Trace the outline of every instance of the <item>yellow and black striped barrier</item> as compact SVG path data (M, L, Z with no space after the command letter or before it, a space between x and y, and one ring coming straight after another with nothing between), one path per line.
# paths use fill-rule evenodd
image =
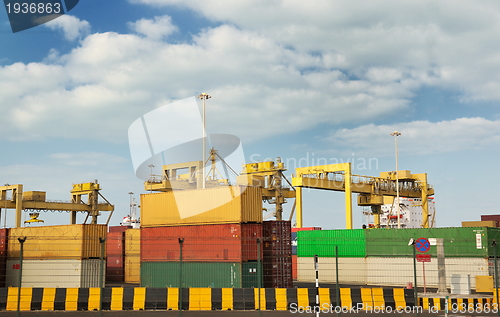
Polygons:
M185 310L288 310L293 312L318 310L325 311L352 311L363 310L368 311L407 310L414 306L413 290L409 290L401 288L387 289L379 288L340 288L339 295L340 300L337 305L336 289L319 288L319 306L316 302L316 289L299 288L285 289L269 289L205 288L189 288L183 290L182 300L179 301L179 288L146 288L142 287L128 288L115 287L102 289L102 309L115 311L126 310L179 310L179 304ZM35 310L49 311L54 310L76 311L81 310L99 310L101 295L101 288L21 288L20 301L20 310L26 311ZM492 296L487 298L466 298L450 299L448 303L449 310L460 308L483 307L492 303ZM0 310L17 310L18 294L18 287L0 288ZM418 306L425 310L444 310L445 302L443 298L419 298Z

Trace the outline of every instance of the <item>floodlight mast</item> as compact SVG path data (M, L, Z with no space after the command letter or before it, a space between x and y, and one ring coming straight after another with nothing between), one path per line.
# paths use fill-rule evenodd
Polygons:
M210 99L212 97L206 93L203 93L197 96L197 97L203 101L202 112L202 144L203 142L202 149L202 188L205 189L206 187L205 173L206 157L206 104L206 100Z

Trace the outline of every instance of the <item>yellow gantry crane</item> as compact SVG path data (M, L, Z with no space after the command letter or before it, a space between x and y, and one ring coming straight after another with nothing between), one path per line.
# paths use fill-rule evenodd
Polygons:
M335 164L296 168L296 174L292 178L292 183L296 191L297 227L302 227L302 188L311 188L335 191L341 191L345 192L346 218L346 229L352 229L352 193L358 193L358 206L371 206L372 213L374 217L375 226L379 228L380 222L381 207L384 203L384 196L391 196L395 197L397 194L397 185L399 185L399 193L400 197L416 198L422 198L422 220L421 227L425 228L429 227L428 197L434 195L434 190L427 182L427 173L413 174L407 170L395 172L382 172L379 177L356 175L351 174L351 163L345 163L341 164ZM395 179L398 174L398 180Z
M205 184L207 188L224 185L226 186L229 184L229 180L222 177L216 167L217 160L218 161L222 162L223 166L230 169L236 176L237 174L235 171L231 169L219 154L217 150L212 148L206 163L211 162L211 167L207 175L203 176L203 167L207 164L203 164L203 161L195 161L163 165L162 175L151 175L149 179L144 182L144 190L152 192L153 191L167 192L172 190L197 189L201 189L203 183L201 178L205 177ZM187 173L180 174L179 171L185 172L187 169Z
M413 174L407 170L397 172L382 172L379 177L356 175L351 174L351 163L323 165L298 168L297 167L290 183L284 175L286 169L284 164L279 157L276 161L272 161L244 164L243 170L237 178L237 185L262 187L262 200L276 205L274 215L277 220L282 220L283 206L287 198L296 198L291 216L296 208L296 220L298 228L303 227L302 188L311 188L334 191L345 191L346 229L352 229L352 193L358 193L358 206L370 206L376 228L380 226L381 207L384 203L384 196L397 197L397 185L399 185L399 197L422 198L422 220L421 227L429 228L428 197L434 195L434 190L427 182L427 173ZM183 163L164 165L162 176L153 176L143 184L146 191L166 191L188 189L200 189L201 181L204 176L201 171L204 165L202 161L195 161ZM214 172L217 158L225 163L222 159L217 157L217 151L213 149L207 162L212 160L212 172L206 175L206 188L228 185L228 179L216 179ZM189 172L179 175L180 170Z
M84 222L90 217L93 224L97 223L97 219L101 211L109 211L111 212L108 218L108 222L114 210L114 206L112 205L99 193L100 186L96 181L88 183L74 184L71 193L71 202L54 202L46 201L46 192L40 191L31 191L23 192L23 185L21 184L0 186L0 211L3 209L16 209L16 214L15 223L16 227L21 227L22 210L29 211L31 219L26 222L28 223L42 221L37 218L40 211L65 211L70 212L70 224L76 224L76 212L84 212L88 214ZM104 199L107 203L98 203L99 196ZM84 196L88 196L87 203L82 199Z
M274 215L277 220L282 220L283 207L282 206L286 201L287 198L295 198L295 191L291 188L283 186L283 179L292 187L282 172L287 170L279 157L276 162L272 161L253 163L243 165L243 171L237 179L237 183L241 185L254 186L258 186L263 188L262 195L262 199L268 203L276 205Z

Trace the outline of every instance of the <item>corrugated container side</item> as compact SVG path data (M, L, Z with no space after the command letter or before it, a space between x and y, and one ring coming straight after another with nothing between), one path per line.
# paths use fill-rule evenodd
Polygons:
M487 221L491 220L495 221L500 222L500 214L496 214L498 215L481 215L481 220L483 221Z
M106 270L106 282L124 282L124 267L107 267Z
M395 256L410 257L414 254L412 247L407 245L410 239L427 238L443 238L445 257L476 257L485 258L489 256L493 256L493 249L490 247L493 239L500 239L500 228L472 227L454 227L452 228L412 228L406 229L373 229L367 230L367 256L393 257ZM432 245L430 249L427 253L436 256L436 247Z
M230 223L262 222L262 211L261 188L254 187L232 186L220 187L196 190L191 190L175 191L162 193L146 194L141 195L141 227L169 226L207 224Z
M259 270L262 270L262 265L255 261L251 261L247 262L242 262L241 264L242 270L241 274L242 278L242 288L252 288L261 287L264 285L262 279L259 284ZM261 278L263 275L261 271Z
M297 255L300 257L312 257L317 254L320 257L335 257L335 246L338 246L338 257L366 257L366 247L367 239L365 229L351 229L349 230L327 230L301 231L297 232Z
M272 257L265 259L263 263L264 281L264 288L293 288L292 267L292 261L291 256L278 256Z
M292 270L292 262L291 258L292 250L292 246L291 221L265 221L262 225L263 229L264 243L263 242L264 256L263 266L264 276L264 287L271 288L288 288L293 287Z
M242 191L241 197L241 201L242 217L240 222L246 223L249 222L260 223L263 221L262 214L262 187L240 187L240 191Z
M124 268L124 258L121 256L111 256L106 258L106 266L110 268Z
M257 262L232 263L224 262L188 262L182 264L182 287L200 287L223 288L232 288L253 287L257 287L258 266ZM165 287L179 287L180 283L180 262L141 262L141 286L146 287L164 288Z
M7 259L6 257L2 257L1 259L0 257L0 287L5 287L6 275L6 271Z
M68 288L76 288L99 287L99 259L81 260L42 260L28 259L23 261L23 272L22 287L34 287L41 288L45 287ZM6 286L18 287L19 260L7 260L7 277Z
M486 220L488 221L463 221L462 223L462 227L498 227L498 221L490 220Z
M141 249L140 242L141 235L139 234L141 233L140 229L127 229L125 233L125 255L135 255L140 256Z
M84 231L83 255L83 259L93 259L101 257L101 247L100 238L107 238L107 226L103 224L87 224L82 226Z
M6 256L8 248L7 248L9 233L8 234L9 229L5 228L4 229L0 229L0 256Z
M106 237L106 225L89 224L85 225L81 224L73 225L46 226L36 227L12 228L9 231L8 258L19 258L20 245L18 238L25 237L27 238L24 244L24 252L23 254L25 259L79 259L96 258L100 257L100 248L99 237Z
M8 231L9 229L5 228L4 229L0 229L0 287L5 287L6 274L7 256Z
M99 278L100 274L99 274L101 266L101 259L87 259L82 261L82 269L81 282L82 288L99 287ZM103 273L102 285L105 285L106 276L105 275L105 262L104 264Z
M124 274L124 281L127 283L139 284L140 282L140 257L137 253L137 255L125 255L124 262L125 271Z
M252 260L257 260L257 238L262 238L262 226L259 224L221 224L217 225L182 226L170 227L161 227L141 228L141 261L175 261L179 260L180 250L179 238L183 238L183 261L189 261L242 262Z
M125 249L124 240L125 235L124 232L110 232L107 234L106 245L106 255L107 257L112 256L123 256L124 254Z
M18 238L26 237L24 244L24 251L23 255L25 259L55 259L59 258L74 259L81 259L83 244L83 234L82 225L64 225L60 226L47 226L35 227L13 228L9 229L8 258L19 258L20 243L18 242Z
M476 243L479 243L478 234L480 233L480 229L485 229L487 233L481 233L481 240L482 248L486 250L486 256L493 257L494 257L495 253L495 250L493 246L493 242L500 241L500 228L475 228L474 232L476 233ZM497 248L497 250L497 257L499 253Z
M292 258L292 278L293 280L297 280L298 274L297 266L298 262L298 258L297 255L292 255L291 260Z
M266 221L262 223L263 237L263 243L264 257L283 256L290 256L292 253L292 245L291 222L289 221Z

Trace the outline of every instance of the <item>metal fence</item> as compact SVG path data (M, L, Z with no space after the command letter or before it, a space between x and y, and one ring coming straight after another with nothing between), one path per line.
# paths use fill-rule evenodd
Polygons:
M175 237L171 236L141 237L137 228L122 235L123 239L116 239L112 234L102 237L91 237L87 239L97 239L97 244L83 241L75 245L75 238L47 237L43 243L28 235L22 243L18 236L6 239L7 248L0 253L0 287L18 286L20 280L25 287L101 287L101 273L103 286L129 285L151 287L180 287L247 288L268 287L286 288L316 283L316 276L322 285L334 284L351 285L388 286L410 288L417 285L421 291L434 291L441 287L454 293L481 292L492 292L495 281L495 257L463 256L449 256L444 242L442 255L430 251L438 247L432 244L427 252L419 252L415 245L405 245L411 255L399 254L370 256L361 254L359 240L346 238L337 244L298 237L297 255L277 246L273 239L230 237L202 241L196 236ZM313 244L315 249L323 251L310 255L301 248L312 248ZM399 247L400 242L386 245L388 249ZM314 254L318 256L316 266ZM93 254L84 258L83 254ZM94 248L91 253L87 248Z

